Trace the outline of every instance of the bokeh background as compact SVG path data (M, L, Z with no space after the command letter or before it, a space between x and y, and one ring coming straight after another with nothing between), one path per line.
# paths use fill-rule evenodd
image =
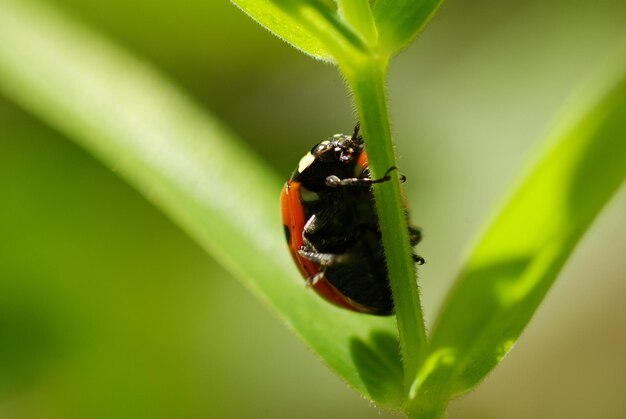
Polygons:
M0 418L380 418L396 416L371 405L337 378L258 301L156 209L112 172L67 139L0 96ZM626 44L626 3L622 0L576 1L449 0L419 40L394 61L389 82L393 122L414 222L423 228L426 237L419 251L429 262L419 269L427 317L430 323L468 248L526 161L534 155L558 114L581 87L608 68ZM351 130L356 118L344 85L334 68L307 58L250 20L227 1L121 0L51 0L47 1L154 64L234 130L285 178L306 149L323 137ZM478 389L451 405L449 419L626 418L626 260L626 192L622 189L584 239L515 349Z

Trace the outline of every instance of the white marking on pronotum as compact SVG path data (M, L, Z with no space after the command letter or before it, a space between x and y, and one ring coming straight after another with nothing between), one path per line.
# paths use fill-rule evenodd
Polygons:
M315 158L312 153L308 153L304 156L303 156L299 163L298 168L298 172L301 173L307 168L314 162Z
M300 186L300 195L303 201L306 202L313 202L318 200L319 199L319 195L317 193L313 192L302 186Z

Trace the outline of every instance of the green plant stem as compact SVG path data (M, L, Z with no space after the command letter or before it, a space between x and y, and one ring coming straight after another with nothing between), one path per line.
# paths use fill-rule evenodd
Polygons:
M393 171L389 182L374 186L374 193L379 217L394 303L404 368L404 382L407 392L425 355L427 341L411 249L409 244L408 227L402 198L398 172ZM382 178L389 168L396 166L396 162L388 115L385 82L388 61L387 57L367 57L359 60L356 65L340 66L350 85L358 111L369 159L369 165L373 178Z
M441 404L443 405L425 409L421 406L410 405L406 407L407 409L405 412L410 419L439 419L444 418L446 413L447 403Z

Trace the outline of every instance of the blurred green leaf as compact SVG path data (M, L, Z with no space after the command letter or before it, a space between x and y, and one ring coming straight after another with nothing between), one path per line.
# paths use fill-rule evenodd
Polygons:
M582 103L587 111L570 117L567 124L552 138L553 147L538 163L504 207L475 249L442 310L433 332L429 356L413 391L427 399L439 396L440 400L467 391L480 382L513 346L550 288L578 242L592 222L623 182L626 176L626 71L600 101L593 95L583 97Z
M116 47L103 38L39 3L20 0L0 0L0 92L71 138L116 171L177 223L257 295L272 307L290 327L306 341L321 358L353 387L381 405L399 407L402 397L402 369L398 356L397 333L393 319L358 314L332 306L308 291L289 257L283 236L278 199L282 182L223 126L204 111L150 66ZM232 333L247 333L236 329Z
M379 36L379 48L388 54L392 54L397 52L408 44L425 26L441 5L443 0L376 0L373 5L372 9Z

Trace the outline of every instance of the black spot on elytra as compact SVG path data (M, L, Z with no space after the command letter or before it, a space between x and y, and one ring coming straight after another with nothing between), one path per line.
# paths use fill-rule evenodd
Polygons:
M290 230L287 225L283 225L284 231L285 236L288 243L290 243L291 235Z

